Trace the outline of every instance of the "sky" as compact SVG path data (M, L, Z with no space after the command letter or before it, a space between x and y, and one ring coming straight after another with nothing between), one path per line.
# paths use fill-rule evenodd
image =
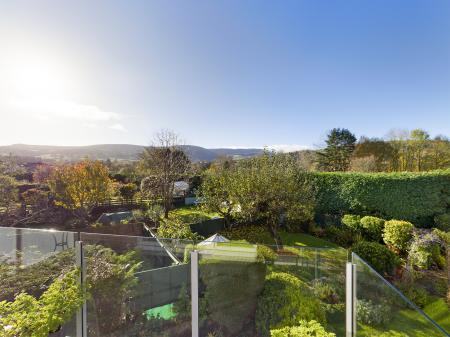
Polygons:
M320 146L329 130L335 127L346 127L358 136L383 137L392 129L424 128L434 135L442 134L450 136L450 0L379 0L296 0L292 1L210 0L77 1L45 0L16 1L0 0L0 144L24 143L28 144L77 145L116 143L149 144L157 130L172 129L187 143L207 147L253 147L274 146L291 149Z

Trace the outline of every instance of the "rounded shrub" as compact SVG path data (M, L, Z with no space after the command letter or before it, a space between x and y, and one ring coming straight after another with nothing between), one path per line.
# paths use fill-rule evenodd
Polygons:
M344 225L356 231L360 231L361 229L361 216L357 215L345 214L341 220L341 221Z
M327 332L321 324L314 320L310 321L306 321L302 320L296 325L291 327L287 327L280 329L275 329L271 330L271 337L335 337L334 333Z
M411 222L396 220L391 220L386 222L385 223L383 237L384 242L389 246L393 248L400 253L405 253L408 249L408 242L412 239L413 235L414 226Z
M378 242L382 240L382 235L385 222L385 220L377 217L371 216L364 216L360 221L364 234L368 239Z
M294 326L301 320L316 320L321 323L325 321L325 312L319 299L317 299L305 283L296 277L290 274L281 272L273 272L267 275L263 292L259 295L256 314L256 325L258 336L265 337L270 336L270 329L279 329L290 326Z
M386 273L391 274L394 268L400 264L400 260L396 254L391 251L385 246L376 242L361 241L352 247L352 251L355 253L367 262L377 271L382 274Z
M391 318L390 306L381 304L376 304L369 300L357 300L357 316L359 321L365 324L372 325L380 325L386 323L390 321L392 317Z

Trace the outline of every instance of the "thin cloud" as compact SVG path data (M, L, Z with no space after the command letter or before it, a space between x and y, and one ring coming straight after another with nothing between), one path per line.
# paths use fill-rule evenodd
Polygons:
M127 130L122 124L118 123L114 124L108 127L111 129L120 131L125 132L127 132Z
M304 145L294 144L278 144L276 145L269 145L265 148L267 148L274 151L283 153L294 152L309 149L309 147Z
M64 100L26 99L16 99L11 102L11 105L23 113L39 119L45 119L59 118L76 120L88 122L104 122L120 120L120 115L114 112L106 111L95 105L82 104L72 101Z

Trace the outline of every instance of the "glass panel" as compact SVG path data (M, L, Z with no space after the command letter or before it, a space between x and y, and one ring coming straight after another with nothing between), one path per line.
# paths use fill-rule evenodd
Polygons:
M383 278L364 261L355 254L353 254L352 259L357 269L357 287L356 291L357 297L357 336L396 336L401 337L406 336L423 337L448 336L441 328L395 288Z
M284 247L280 248L240 243L208 243L195 246L199 253L200 295L200 337L217 336L231 337L240 336L270 336L270 330L298 324L300 320L315 320L320 322L327 331L334 332L339 336L344 336L345 323L344 308L345 297L344 290L344 273L347 256L345 250L327 250L298 247Z
M0 335L8 336L8 331L12 329L18 329L14 334L23 336L30 335L30 331L39 330L46 332L51 336L75 336L75 318L83 297L79 279L78 270L75 263L75 244L76 234L71 232L10 228L0 228L0 302L5 301L6 305L1 306L0 319ZM17 315L19 311L22 316L19 321L12 316ZM52 316L46 315L52 311Z
M90 296L87 305L88 337L136 337L140 336L151 337L187 336L191 334L190 273L190 264L183 263L184 249L189 243L170 240L159 240L152 238L81 233L86 258L87 280Z

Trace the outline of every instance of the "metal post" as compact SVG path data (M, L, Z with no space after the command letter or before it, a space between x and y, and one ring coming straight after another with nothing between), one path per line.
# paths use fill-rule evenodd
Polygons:
M357 320L356 319L356 305L357 301L356 292L356 265L350 262L346 263L346 337L355 337L356 335Z
M191 306L192 328L192 337L199 337L199 277L198 262L199 258L198 255L198 251L194 251L190 253L191 267Z
M79 280L83 290L86 288L86 270L84 254L83 245L82 241L75 241L76 259L76 266L80 269L80 273ZM76 320L76 337L87 337L87 311L86 300L84 300L82 307L78 310Z

